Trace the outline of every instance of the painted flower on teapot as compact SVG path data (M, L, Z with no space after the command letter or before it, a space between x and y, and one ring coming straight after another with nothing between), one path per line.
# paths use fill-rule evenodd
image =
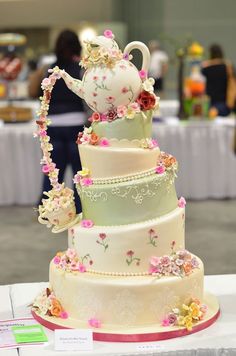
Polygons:
M60 72L67 86L77 95L84 99L89 107L93 110L99 113L107 113L113 111L119 106L125 106L136 100L142 89L142 83L146 78L148 68L150 59L150 54L148 48L141 42L136 41L128 44L122 53L114 39L114 34L109 30L105 30L103 36L97 36L94 40L85 42L85 47L84 54L80 63L86 70L81 81L73 78L64 71ZM129 53L134 49L138 49L142 52L143 58L143 63L140 71L129 61L132 57Z

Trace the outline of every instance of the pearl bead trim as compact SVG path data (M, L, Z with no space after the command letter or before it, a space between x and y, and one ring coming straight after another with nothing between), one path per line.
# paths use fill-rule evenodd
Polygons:
M151 274L148 272L114 272L102 271L98 271L91 269L87 269L87 272L94 274L102 275L113 276L146 276Z

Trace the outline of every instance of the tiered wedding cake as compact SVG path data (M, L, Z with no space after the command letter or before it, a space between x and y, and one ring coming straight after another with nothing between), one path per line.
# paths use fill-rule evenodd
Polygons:
M171 337L194 331L196 327L204 328L212 323L218 310L217 302L212 297L207 299L208 308L203 293L203 264L199 258L185 250L184 226L185 220L185 198L177 199L174 183L177 169L177 161L173 156L161 152L156 141L151 137L152 115L159 102L153 92L153 79L147 77L149 54L147 47L139 42L133 42L126 47L123 53L119 50L112 33L107 30L103 35L86 44L85 55L81 61L86 70L82 82L73 79L65 72L55 68L52 74L41 83L44 90L37 133L40 138L43 151L43 171L48 174L53 187L39 209L40 215L40 222L54 225L53 231L58 232L69 228L69 247L67 251L57 253L50 265L50 287L35 299L33 308L35 317L48 327L96 327L96 340L127 341L145 340L154 340L160 338ZM75 175L74 180L82 202L82 216L78 218L75 214L72 191L57 182L58 171L50 157L51 146L46 133L47 123L46 116L53 86L60 77L64 79L69 88L84 98L94 112L90 118L91 126L78 135L79 150L83 169ZM140 49L144 57L142 70L138 72L131 62L129 52L134 48Z

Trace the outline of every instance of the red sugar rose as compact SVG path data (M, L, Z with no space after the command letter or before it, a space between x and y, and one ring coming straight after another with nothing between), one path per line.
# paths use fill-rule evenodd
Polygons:
M137 99L138 104L139 103L141 110L145 110L154 109L156 104L156 99L154 95L146 91L142 91L144 92L141 92Z

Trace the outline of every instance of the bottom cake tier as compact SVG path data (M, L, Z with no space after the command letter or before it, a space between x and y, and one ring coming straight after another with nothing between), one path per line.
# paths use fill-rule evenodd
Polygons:
M192 299L203 300L203 280L204 276L203 263L199 260L199 267L195 269L187 276L182 277L176 276L166 276L159 278L155 275L137 276L112 276L92 274L88 272L84 273L76 272L66 272L59 268L52 262L50 266L50 285L53 292L72 320L76 321L87 322L92 319L96 319L100 321L103 326L107 328L146 326L155 324L159 325L164 317L168 313L173 309L187 303Z

